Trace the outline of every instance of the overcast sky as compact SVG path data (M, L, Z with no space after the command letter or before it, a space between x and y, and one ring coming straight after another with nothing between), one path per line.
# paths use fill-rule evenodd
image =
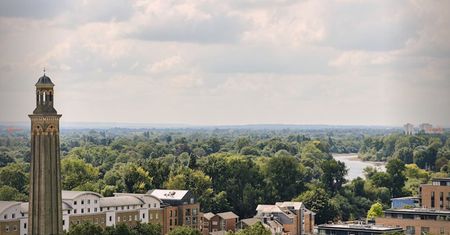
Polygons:
M0 121L27 121L35 105L34 86L44 67L56 86L55 106L66 122L178 123L200 125L281 123L294 124L399 125L407 122L418 123L425 122L450 127L450 0L419 1L361 0L313 1L267 0L201 0L195 1L85 0L81 1L1 0L0 5Z

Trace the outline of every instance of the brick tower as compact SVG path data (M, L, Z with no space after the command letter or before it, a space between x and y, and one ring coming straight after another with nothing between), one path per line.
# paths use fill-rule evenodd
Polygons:
M32 155L31 162L29 208L29 218L28 235L62 235L62 208L61 187L60 164L59 118L61 117L53 107L54 94L53 89L54 85L50 79L44 74L36 84L36 109L29 116L31 120L31 153Z

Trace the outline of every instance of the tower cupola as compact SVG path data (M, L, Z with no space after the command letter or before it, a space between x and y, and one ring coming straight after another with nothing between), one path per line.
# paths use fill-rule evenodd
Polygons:
M45 73L45 71L43 76L39 78L38 82L35 84L36 88L36 108L33 112L33 114L55 114L58 112L53 108L54 102L54 91L53 89L54 85L49 77L47 77Z

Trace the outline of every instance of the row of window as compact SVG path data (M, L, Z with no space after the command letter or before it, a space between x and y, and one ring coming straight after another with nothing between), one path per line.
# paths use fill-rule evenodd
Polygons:
M87 199L87 203L88 205L91 204L91 200L89 199ZM98 200L93 200L93 204L97 204L98 202ZM83 206L85 201L83 200L82 200L80 202ZM77 201L75 199L74 204L75 205L77 205Z

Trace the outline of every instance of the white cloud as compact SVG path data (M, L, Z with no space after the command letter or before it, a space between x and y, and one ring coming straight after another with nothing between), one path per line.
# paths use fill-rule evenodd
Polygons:
M264 123L396 124L425 121L449 126L450 114L447 108L450 104L450 45L450 18L448 1L412 1L367 0L311 1L271 0L221 1L204 0L166 1L99 1L55 2L39 1L31 3L35 9L23 8L24 1L0 2L0 107L11 112L2 113L0 120L26 120L26 114L33 109L33 85L44 65L56 84L58 110L62 112L66 121L107 121L211 124Z

